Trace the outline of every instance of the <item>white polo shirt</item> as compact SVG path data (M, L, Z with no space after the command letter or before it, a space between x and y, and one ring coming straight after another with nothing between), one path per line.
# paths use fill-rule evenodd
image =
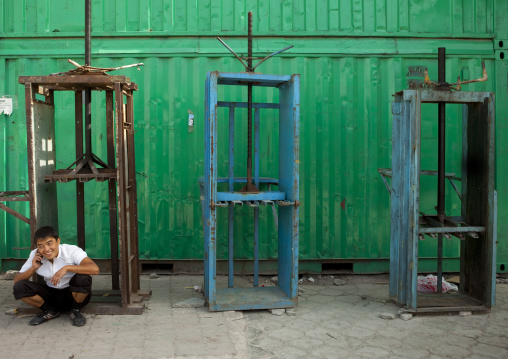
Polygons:
M87 257L87 253L76 245L60 244L58 257L53 259L53 263L43 257L41 267L35 272L42 276L48 286L53 288L62 289L69 287L69 282L76 273L68 272L61 278L59 283L55 286L51 283L52 276L62 268L67 265L79 265L83 259ZM21 273L26 271L32 267L32 262L38 249L34 249L30 254L29 258L22 267L20 271Z

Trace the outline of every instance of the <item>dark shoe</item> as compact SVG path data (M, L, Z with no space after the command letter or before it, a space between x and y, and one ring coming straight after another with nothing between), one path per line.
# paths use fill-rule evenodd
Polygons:
M70 318L72 319L74 327L75 326L80 327L85 325L86 323L86 319L80 311L79 309L75 309L71 311Z
M33 326L41 324L47 321L55 318L59 316L59 312L52 310L47 310L40 313L33 317L31 321L30 320L29 325Z

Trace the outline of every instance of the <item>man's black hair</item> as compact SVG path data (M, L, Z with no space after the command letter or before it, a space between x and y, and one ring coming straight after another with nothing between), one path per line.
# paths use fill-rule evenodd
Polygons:
M40 239L44 239L50 237L54 238L56 241L59 237L59 236L57 232L53 227L49 226L39 228L35 233L34 238L35 245Z

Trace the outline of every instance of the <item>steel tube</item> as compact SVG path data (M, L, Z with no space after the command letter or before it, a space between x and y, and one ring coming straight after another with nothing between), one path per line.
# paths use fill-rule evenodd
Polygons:
M248 146L247 169L247 188L249 188L252 183L252 85L250 82L248 85L248 141L247 139ZM248 48L247 71L252 73L252 12L248 12Z
M438 180L438 200L437 211L439 222L444 223L445 211L445 141L445 102L439 102L438 105ZM437 293L442 293L442 271L443 249L443 234L438 234L438 266L437 270L438 274ZM438 79L439 83L444 83L446 80L445 65L445 48L441 47L438 50Z
M85 65L91 66L91 0L85 0Z
M233 289L234 285L234 221L234 204L229 202L228 207L228 278L228 287ZM228 186L228 190L233 193L234 190L234 114L235 110L234 107L229 107L229 163Z

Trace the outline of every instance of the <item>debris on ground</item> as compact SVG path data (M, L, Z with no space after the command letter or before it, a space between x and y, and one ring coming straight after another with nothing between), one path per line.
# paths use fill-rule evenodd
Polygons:
M368 297L364 294L362 294L361 297L362 300L366 300L367 298Z
M313 277L309 277L308 280L310 282L314 282L315 281Z
M273 315L282 316L286 311L286 309L282 309L284 308L280 309L271 309L271 314Z
M159 275L156 273L151 273L149 277L150 279L154 279L159 278Z
M275 276L271 278L270 281L274 283L277 283L278 281L278 276Z
M302 278L298 280L298 283L302 284L304 280L302 279L304 278Z
M192 298L176 303L171 306L174 308L198 308L205 307L205 299L198 298L196 297L192 297Z
M301 288L298 288L298 292L301 294L305 293L305 290Z
M5 273L4 280L13 280L15 275L20 272L16 270L9 270Z
M460 311L459 314L461 316L471 316L472 314L472 312L470 311Z
M296 313L295 308L287 308L285 311L288 316L296 316Z
M4 313L7 315L16 315L17 313L17 309L15 308L13 309L8 310Z
M334 285L338 286L342 286L348 283L347 282L347 281L340 279L334 279L333 282Z
M391 313L381 313L380 316L382 319L395 319L396 317L396 315Z
M399 317L401 317L399 318L405 321L409 320L414 316L410 313L401 313Z

